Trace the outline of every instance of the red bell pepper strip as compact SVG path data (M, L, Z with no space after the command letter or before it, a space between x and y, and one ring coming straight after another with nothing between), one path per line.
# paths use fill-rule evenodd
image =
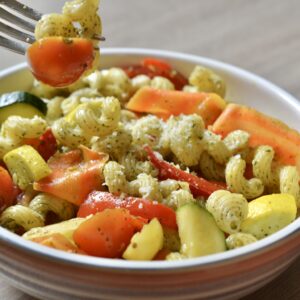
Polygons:
M209 181L205 179L186 172L163 160L158 158L149 146L145 146L144 148L147 153L150 160L153 165L157 168L159 173L159 178L162 180L171 179L188 182L192 193L194 197L203 196L207 197L215 191L222 189L226 189L225 184L217 183Z
M46 162L51 156L53 156L57 150L57 143L56 139L53 134L51 129L50 128L45 131L43 135L42 134L39 138L33 139L26 139L24 140L24 144L30 145L37 150Z
M128 210L132 215L141 217L150 220L154 218L158 219L162 225L173 229L177 229L176 215L174 210L166 206L155 201L150 201L150 200L132 197L126 197L122 198L107 192L94 191L89 194L87 199L80 205L77 217L85 217L92 214L102 211L108 208L124 208Z
M127 74L131 78L141 74L146 75L152 78L156 76L161 76L166 78L170 80L174 85L176 90L182 90L183 87L188 84L188 80L179 72L173 69L166 61L155 58L146 58L142 60L141 64L137 65L132 65L123 67L123 69Z

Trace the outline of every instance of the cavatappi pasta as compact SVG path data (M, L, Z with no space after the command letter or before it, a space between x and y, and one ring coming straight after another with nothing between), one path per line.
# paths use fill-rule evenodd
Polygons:
M47 87L35 82L31 92L47 103L48 111L44 118L36 116L26 118L19 115L11 115L1 124L0 139L0 178L5 186L0 192L0 225L18 234L26 233L24 237L49 246L46 241L58 234L72 243L71 253L77 247L79 252L97 256L131 259L142 257L171 260L185 259L238 248L254 242L258 239L255 231L259 225L268 236L268 228L281 229L293 221L300 206L299 171L295 164L283 163L274 145L262 142L258 147L251 144L251 139L256 135L238 127L224 136L214 129L214 122L207 124L208 119L199 108L200 102L186 113L184 104L179 113L171 113L180 106L177 95L193 103L196 94L205 101L215 92L225 98L225 83L216 73L201 66L196 66L187 80L169 66L162 73L146 59L143 66L149 65L149 72L138 74L128 67L97 70L81 79L77 86L62 90L52 89L50 94ZM53 15L42 18L35 31L38 37L57 34L71 37L79 34L90 38L94 27L101 33L101 23L95 15L97 1L73 1L65 5L62 15ZM221 107L216 118L229 106L224 99L211 97L212 101L222 101L206 107L205 114L215 114L215 107ZM27 151L36 151L31 162L19 156L18 148L30 145ZM137 252L145 249L144 241L150 232L160 240L153 241L145 253ZM153 94L151 105L141 96L144 90ZM96 253L86 241L90 235L98 246ZM36 166L34 157L38 156L39 161L43 160L43 165ZM26 180L20 181L15 174L25 174ZM14 163L9 158L12 150L17 159ZM268 206L263 198L272 193ZM80 28L73 27L73 21L79 22ZM41 175L35 179L36 167ZM200 244L210 245L204 250ZM117 247L110 245L111 238ZM211 233L201 235L202 230ZM178 75L182 81L179 88ZM159 61L162 66L168 63Z

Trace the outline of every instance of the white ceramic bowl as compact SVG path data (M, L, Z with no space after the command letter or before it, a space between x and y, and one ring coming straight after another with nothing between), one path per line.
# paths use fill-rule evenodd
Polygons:
M0 227L0 272L12 285L29 294L42 299L72 300L81 299L212 299L232 300L239 298L254 291L269 282L287 268L299 256L300 244L300 218L282 230L260 241L245 247L223 253L181 261L134 262L99 258L70 254L47 248L23 239ZM164 58L185 75L189 74L195 64L201 64L212 68L224 78L228 87L227 99L239 103L246 104L285 121L290 126L300 131L300 104L292 96L265 80L250 73L229 65L201 57L164 51L137 49L103 49L102 54L102 68L127 64L137 63L145 56ZM33 79L23 63L0 73L0 92L29 89Z

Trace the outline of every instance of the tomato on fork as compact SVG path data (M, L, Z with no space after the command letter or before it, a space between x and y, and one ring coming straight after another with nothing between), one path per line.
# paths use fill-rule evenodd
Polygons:
M33 75L39 80L48 85L56 87L63 87L69 85L79 79L82 74L88 69L91 68L94 58L94 49L92 41L87 39L79 38L48 37L37 41L27 49L27 59Z

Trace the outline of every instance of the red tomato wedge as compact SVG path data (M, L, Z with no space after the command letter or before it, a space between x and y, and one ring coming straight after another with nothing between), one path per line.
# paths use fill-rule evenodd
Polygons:
M57 144L56 139L53 134L51 129L49 128L40 138L34 139L25 139L24 144L30 145L37 150L46 162L51 156L53 156L57 150Z
M119 258L129 244L132 237L136 232L140 231L145 223L145 221L140 218L133 217L126 209L107 209L96 214L92 217L81 224L75 231L73 235L73 239L78 247L89 255L110 258Z
M166 78L170 80L174 85L177 90L181 90L184 86L188 84L188 80L180 73L172 68L170 64L163 60L155 58L146 58L142 60L140 65L132 65L123 67L123 69L127 74L131 78L141 74L146 75L152 78L156 76L161 76Z
M85 217L92 214L102 211L108 208L124 208L128 210L132 215L141 217L150 220L154 218L158 219L162 225L173 229L177 229L176 216L175 212L170 208L164 205L157 202L139 198L131 197L127 197L123 198L119 197L107 192L95 191L88 196L88 199L81 204L77 216L80 217Z
M0 166L0 213L6 208L12 205L16 202L17 195L18 195L20 191L19 190L14 184L12 179L8 171L4 168Z
M86 160L82 151L78 149L66 153L60 154L59 153L49 159L48 164L52 171L50 175L33 184L35 190L45 192L66 200L76 205L80 205L87 197L90 192L94 190L101 190L103 181L102 168L108 159L108 155L104 153L93 153L93 159ZM89 152L94 152L91 150L86 150Z
M92 41L87 39L78 38L48 37L37 41L28 48L27 55L27 59L33 75L39 80L51 86L57 87L61 87L69 85L79 79L80 77L87 69L91 68L94 58L94 50Z
M207 197L215 191L222 189L226 189L226 184L220 183L212 182L179 169L173 165L157 157L150 147L146 146L145 149L148 154L149 158L151 162L158 170L160 179L164 180L168 179L172 179L182 181L189 183L190 190L195 197L202 196Z

